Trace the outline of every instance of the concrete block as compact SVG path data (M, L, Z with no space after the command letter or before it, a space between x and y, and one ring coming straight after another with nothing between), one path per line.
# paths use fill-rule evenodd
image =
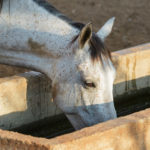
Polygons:
M148 43L149 44L145 44L130 48L114 52L113 55L114 64L117 70L117 74L116 79L114 85L114 96L123 95L121 94L129 92L133 90L137 90L150 87L150 44Z
M0 149L3 150L27 150L25 149L31 150L29 149L36 150L71 150L104 150L149 150L150 148L150 109L148 109L143 111L136 113L123 117L113 120L98 124L91 127L85 128L81 130L68 134L48 140L48 139L32 137L31 136L23 135L18 133L1 130L0 131Z
M7 77L5 78L0 78L0 128L3 129L10 129L18 127L41 119L59 114L61 112L51 101L51 81L50 81L43 75L39 73L35 72L31 72L29 73L25 73L18 76Z

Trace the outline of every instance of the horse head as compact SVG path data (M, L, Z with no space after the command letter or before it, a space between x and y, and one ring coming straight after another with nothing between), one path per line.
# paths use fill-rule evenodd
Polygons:
M112 63L111 59L111 55L108 49L104 45L104 41L106 37L110 34L114 22L114 18L109 19L97 33L92 32L92 25L93 24L89 23L83 27L78 35L74 37L69 46L71 53L70 55L65 56L55 65L57 74L56 79L53 80L52 89L53 87L52 93L54 101L57 105L63 111L70 121L75 128L75 129L79 129L84 127L89 126L111 119L116 118L116 113L113 100L113 84L115 77L115 69Z

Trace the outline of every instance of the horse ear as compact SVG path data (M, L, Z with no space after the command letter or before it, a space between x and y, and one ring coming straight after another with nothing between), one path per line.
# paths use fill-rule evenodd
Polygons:
M104 41L107 36L111 33L115 18L116 17L113 17L109 19L102 27L97 33L97 34L102 41Z
M89 23L85 25L85 28L84 26L80 33L79 38L79 47L82 49L87 41L89 41L90 37L91 39L92 33L92 23Z

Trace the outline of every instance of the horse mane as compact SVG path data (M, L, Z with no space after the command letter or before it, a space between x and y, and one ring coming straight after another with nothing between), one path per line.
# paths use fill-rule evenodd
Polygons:
M71 23L72 21L72 20L64 15L54 7L46 0L32 0L39 5L39 6L44 8L49 12L54 15L67 22L67 23Z
M41 7L42 7L52 14L58 17L66 22L72 26L79 29L79 30L85 25L80 23L74 22L69 18L64 15L54 7L46 0L31 0L40 6ZM0 0L0 12L1 12L3 5L3 1L5 0Z
M99 62L103 63L103 57L107 59L108 61L108 59L112 60L111 55L111 54L110 50L106 47L102 41L97 35L97 34L93 32L90 40L89 41L90 48L89 49L91 55L91 59L94 61L101 61ZM73 23L72 25L77 28L80 29L81 32L82 29L85 25L81 23ZM78 38L80 34L80 32L78 35L74 36L70 43L71 46Z
M78 28L77 25L77 23L73 24L75 23L69 18L64 15L58 10L54 7L46 0L31 0L40 6L41 7L42 7L52 14L63 20L74 27ZM5 0L0 0L0 12L1 12L3 5L3 1ZM80 27L79 28L80 30Z
M3 4L3 0L0 0L0 12L1 12Z
M53 14L63 20L69 23L73 21L64 15L54 7L46 0L31 0L34 2L39 5L39 6L44 8L49 12ZM3 1L5 0L0 0L0 12L1 12L3 5Z

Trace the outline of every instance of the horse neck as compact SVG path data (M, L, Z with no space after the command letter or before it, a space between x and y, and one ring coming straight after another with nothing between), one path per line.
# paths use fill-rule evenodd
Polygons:
M61 19L55 14L49 13L52 12L47 10L35 1L39 1L41 0L15 0L11 1L7 0L3 0L3 6L1 11L0 20L0 50L0 63L5 64L24 67L42 72L46 74L51 78L54 78L55 74L55 64L61 61L61 56L70 53L70 49L67 49L67 47L72 38L80 31L70 25L65 21Z
M60 19L56 13L54 15L51 7L47 2L40 0L12 0L14 1L5 0L3 3L3 7L1 12L0 27L0 36L2 40L0 40L0 46L9 48L29 50L37 48L43 49L52 53L57 56L60 55L68 53L67 48L67 47L73 36L75 36L79 31L68 23L62 19ZM47 5L47 7L43 6Z

